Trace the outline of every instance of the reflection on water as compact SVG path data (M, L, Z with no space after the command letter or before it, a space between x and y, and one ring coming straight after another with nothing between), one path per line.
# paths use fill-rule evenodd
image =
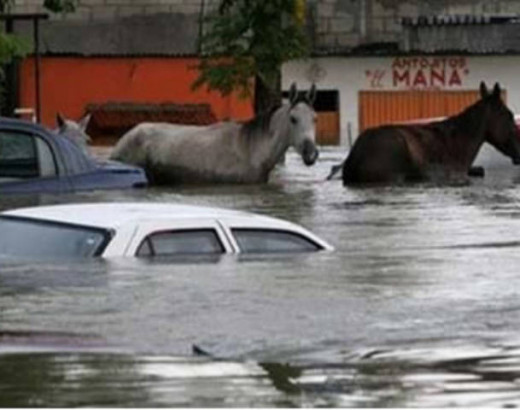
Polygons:
M370 351L338 354L333 362L285 363L219 360L202 357L149 356L118 353L66 352L44 351L40 353L0 355L0 384L2 388L2 406L13 407L46 406L59 407L86 406L137 407L185 406L200 407L319 407L436 407L459 406L516 407L520 402L520 361L518 349L476 347L460 345L449 348Z
M285 166L278 168L268 186L205 186L127 191L80 193L66 196L8 197L0 199L0 209L30 205L88 201L162 201L226 207L264 213L303 224L335 246L337 252L306 255L237 257L231 256L205 260L142 260L124 259L63 262L0 262L0 406L74 406L78 405L173 406L510 406L519 405L520 344L516 335L520 319L520 289L514 286L518 276L520 235L520 191L517 187L520 170L510 166L490 166L484 179L475 179L469 185L447 187L420 185L407 187L352 189L343 188L340 181L324 181L331 166L343 158L342 149L325 150L316 167L305 168L295 155L289 155ZM209 356L193 355L194 345Z

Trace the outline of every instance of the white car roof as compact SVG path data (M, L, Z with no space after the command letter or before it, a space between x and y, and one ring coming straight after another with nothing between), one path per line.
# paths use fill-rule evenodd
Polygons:
M140 227L148 226L144 229L151 229L150 224L154 228L171 229L188 224L190 227L215 223L223 224L222 229L244 228L280 230L293 232L304 236L319 244L324 250L334 250L332 246L300 225L281 219L241 211L181 204L157 203L148 203L144 202L128 203L94 203L68 204L22 208L1 212L0 216L18 217L44 221L70 224L94 228L109 229L117 233L108 246L114 247L106 254L123 255L131 237Z
M268 226L293 227L298 226L289 222L279 219L241 211L181 204L143 203L116 203L109 203L68 204L22 208L6 211L0 214L5 215L29 218L101 228L114 229L127 224L150 220L173 219L202 219L209 218L242 219L246 218L253 224L264 224Z

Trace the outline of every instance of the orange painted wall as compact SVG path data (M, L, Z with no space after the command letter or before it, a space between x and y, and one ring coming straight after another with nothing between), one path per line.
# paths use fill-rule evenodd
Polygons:
M197 76L197 71L189 68L197 64L198 59L192 58L95 58L73 57L42 57L41 62L41 97L42 123L54 128L56 112L60 112L71 119L79 119L84 112L86 105L90 103L123 102L158 103L168 102L175 103L209 103L219 120L230 118L240 120L249 118L254 114L251 101L239 99L235 94L225 98L216 92L209 92L203 87L193 92L190 87ZM34 59L28 58L22 62L20 71L20 107L35 107Z

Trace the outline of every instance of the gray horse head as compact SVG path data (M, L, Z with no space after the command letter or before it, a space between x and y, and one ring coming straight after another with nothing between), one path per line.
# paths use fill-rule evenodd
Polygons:
M87 151L87 145L91 142L91 138L86 134L86 129L92 114L88 114L81 118L78 122L68 119L64 118L59 112L56 117L58 128L57 133L73 141L81 148L85 151Z
M313 104L316 96L316 88L314 84L308 92L303 95L299 95L295 84L293 82L289 94L290 109L289 113L290 123L290 143L301 156L304 162L308 166L313 165L318 158L319 152L316 146L316 132L315 128L316 122L316 114L313 108Z

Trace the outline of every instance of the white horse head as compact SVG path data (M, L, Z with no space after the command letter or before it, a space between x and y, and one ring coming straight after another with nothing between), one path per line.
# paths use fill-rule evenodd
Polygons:
M289 143L301 156L304 162L308 166L313 165L318 158L319 152L316 146L316 114L313 108L313 104L316 96L316 88L314 84L305 96L299 96L297 90L296 85L293 83L290 90L289 97L290 104L289 117L289 134L290 136Z
M87 145L91 142L91 138L86 134L86 130L92 114L88 114L81 118L78 122L68 119L64 118L59 112L56 117L57 122L58 126L57 133L75 142L79 146L86 151L87 149Z

